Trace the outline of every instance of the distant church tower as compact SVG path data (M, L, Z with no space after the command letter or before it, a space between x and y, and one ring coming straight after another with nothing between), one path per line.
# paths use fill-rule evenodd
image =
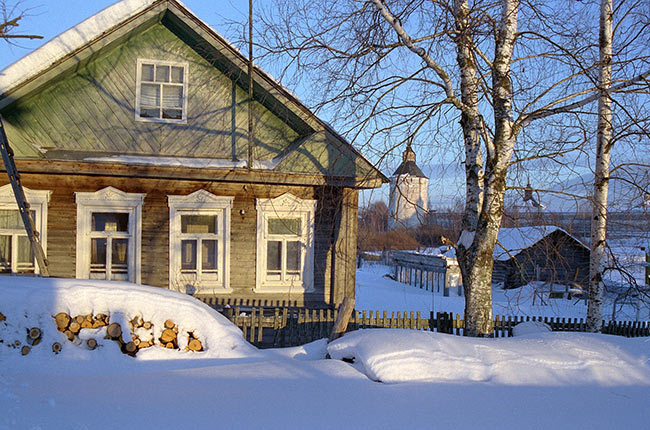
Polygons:
M400 226L411 227L419 226L423 222L427 209L428 199L427 201L428 179L416 164L415 159L415 154L409 144L403 154L403 161L391 177L388 227L392 229Z

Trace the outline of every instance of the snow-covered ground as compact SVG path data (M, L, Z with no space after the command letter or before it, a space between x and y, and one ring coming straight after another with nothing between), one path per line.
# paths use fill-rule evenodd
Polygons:
M364 263L363 267L357 270L356 308L365 310L408 311L419 311L424 316L432 312L449 312L463 314L464 306L464 297L457 295L455 289L448 297L444 297L442 291L432 292L410 285L394 281L386 276L391 273L391 268L382 264ZM586 302L577 298L568 299L548 299L548 285L540 283L527 285L518 289L505 290L498 288L493 288L493 314L503 316L530 316L580 318L586 318ZM638 317L636 308L629 304L616 304L616 320L634 320ZM608 295L605 299L604 313L606 320L611 318L614 308L614 297ZM646 303L640 302L638 319L642 321L650 319L650 309Z
M530 325L515 338L473 339L435 333L384 329L356 331L329 345L322 340L297 348L258 350L244 342L239 332L224 318L201 303L179 293L122 283L0 277L0 310L7 319L0 324L0 428L78 429L93 428L417 428L582 429L645 429L650 419L650 340L572 333L552 333ZM159 327L167 317L175 319L180 335L191 331L202 340L206 351L194 352L154 347L139 352L135 358L122 354L115 342L103 339L100 327L95 333L101 346L93 351L66 340L51 317L60 311L75 314L107 312L112 320L125 322L137 315ZM27 329L36 326L42 328L42 340L24 357L13 342L25 343ZM424 306L426 291L415 294L403 290L392 297L412 306ZM360 275L360 300L380 299L378 293L362 296L372 279L368 273ZM54 354L50 348L55 340L64 346L60 354ZM441 299L454 303L463 301L457 297ZM334 359L324 359L328 352Z

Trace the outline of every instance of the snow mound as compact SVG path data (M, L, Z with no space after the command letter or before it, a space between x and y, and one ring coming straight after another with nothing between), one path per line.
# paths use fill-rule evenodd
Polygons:
M547 333L552 331L550 326L540 321L528 321L517 324L513 329L513 337L522 336L534 334Z
M167 319L173 320L178 330L178 349L167 349L156 346L140 350L135 359L142 360L204 358L238 358L259 355L258 351L243 339L241 331L218 312L190 296L165 289L122 282L66 279L0 276L0 311L6 319L0 322L0 362L10 358L20 360L34 360L67 358L77 360L134 360L120 352L120 346L114 341L104 339L107 327L82 329L75 343L69 341L63 333L59 332L53 316L60 312L72 315L104 314L110 316L110 322L120 323L125 341L130 340L128 321L137 316L153 323L153 335L156 339L160 337ZM25 357L21 357L22 346L28 345L27 330L37 326L42 333L39 343L33 346ZM201 340L204 351L200 352L182 351L190 333ZM89 350L85 344L85 340L92 337L98 341L98 350ZM52 347L56 341L63 347L59 354L54 353Z
M502 385L569 386L579 383L585 385L650 385L650 345L646 338L626 339L613 336L571 333L552 333L532 335L521 338L478 339L436 333L391 329L368 329L350 333L328 346L328 353L335 359L354 358L356 366L371 379L388 383L409 382L445 382L450 383L485 382Z

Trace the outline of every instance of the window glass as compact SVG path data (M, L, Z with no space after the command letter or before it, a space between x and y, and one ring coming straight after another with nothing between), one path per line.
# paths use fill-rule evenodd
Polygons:
M171 69L171 82L176 83L183 83L184 79L184 71L183 67L178 67L172 66Z
M4 209L0 211L0 229L24 229L24 225L21 217L19 211L16 209ZM33 222L35 220L36 211L30 211Z
M286 244L287 248L287 252L286 271L297 272L300 270L300 242L296 241L287 241Z
M154 82L154 66L150 64L142 64L141 71L141 79L144 81Z
M183 86L173 86L169 85L167 86L163 86L163 102L162 106L165 108L182 108L183 102Z
M181 240L181 270L196 270L197 251L196 240Z
M156 107L160 106L160 86L155 84L142 84L141 87L141 101L140 99L141 106L150 107Z
M300 235L301 227L301 218L270 218L268 221L268 230L269 234L296 235Z
M31 265L34 260L34 255L32 251L32 247L30 242L27 236L18 236L17 239L18 244L18 248L17 255L19 264L23 264Z
M163 65L157 65L156 68L156 82L159 82L164 83L169 82L170 68L169 66Z
M181 215L181 233L200 234L216 234L216 227L217 215Z
M163 109L162 116L162 118L167 119L178 119L178 120L182 119L182 110L180 109Z
M106 262L106 248L107 238L91 238L91 265L99 265L105 268Z
M94 212L92 215L92 231L101 232L128 232L129 213L108 213Z
M12 254L11 255L12 247L12 235L0 235L0 265L5 269L11 270L11 266Z
M282 266L281 265L282 252L281 241L268 241L267 246L267 270L272 271L280 271Z
M202 240L202 270L217 270L218 266L218 240Z
M112 241L112 257L111 255L113 265L122 265L126 267L128 260L128 239L117 239L113 238Z

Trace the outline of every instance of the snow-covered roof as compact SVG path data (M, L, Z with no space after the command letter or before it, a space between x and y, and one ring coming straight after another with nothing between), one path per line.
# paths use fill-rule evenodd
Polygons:
M573 239L578 243L586 248L580 241L558 226L546 225L523 227L509 228L500 228L497 240L493 253L493 259L500 261L506 261L515 256L525 249L530 247L549 235L556 231L561 231Z
M50 40L42 46L8 66L0 72L0 94L4 94L24 82L37 75L68 55L78 50L107 32L161 0L120 0ZM237 52L241 54L238 48L234 46L204 21L197 16L179 0L173 0L180 6L185 9L196 19L220 37L221 41ZM255 68L297 100L298 96L255 63Z
M55 37L39 48L0 71L0 95L5 93L21 83L38 74L66 56L80 48L135 14L145 9L157 0L122 0L106 8L75 26Z

